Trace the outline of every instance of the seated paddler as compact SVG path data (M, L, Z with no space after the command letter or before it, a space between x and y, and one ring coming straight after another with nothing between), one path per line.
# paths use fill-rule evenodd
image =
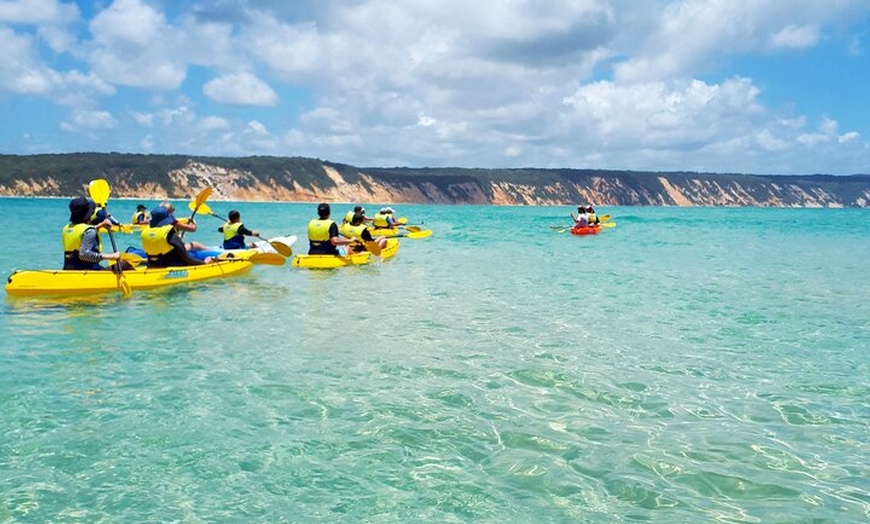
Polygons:
M106 229L111 226L111 222L106 216L102 220L91 222L97 209L94 201L84 197L76 197L71 200L69 204L70 215L69 222L62 230L62 238L64 253L64 259L63 270L102 270L107 269L99 263L104 260L120 260L120 253L116 252L103 253L98 229L102 228ZM130 268L129 264L122 262L121 269L126 269Z

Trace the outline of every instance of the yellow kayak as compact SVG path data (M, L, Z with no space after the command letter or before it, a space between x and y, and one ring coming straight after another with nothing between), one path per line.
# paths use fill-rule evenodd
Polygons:
M11 274L5 287L7 294L14 296L56 296L87 295L120 291L124 281L132 291L151 289L241 274L251 269L254 263L249 260L229 259L214 263L192 266L161 268L139 268L123 272L120 276L108 270L99 271L77 270L20 270Z
M292 261L292 265L297 268L318 269L332 269L354 265L362 265L370 263L374 260L372 253L365 251L344 256L340 255L319 255L297 254ZM380 256L382 260L386 260L395 256L399 248L399 243L397 239L388 239L386 247L381 250Z
M412 231L404 229L384 228L369 228L369 231L373 237L383 236L389 238L401 238L405 237L415 239L425 238L432 235L432 230L430 229Z
M146 225L128 223L126 224L114 225L111 227L111 231L117 233L129 234L140 233Z

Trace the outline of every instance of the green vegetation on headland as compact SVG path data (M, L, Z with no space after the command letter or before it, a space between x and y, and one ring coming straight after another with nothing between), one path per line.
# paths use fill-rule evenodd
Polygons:
M30 156L0 155L0 196L66 196L82 194L90 179L105 178L112 183L113 196L137 198L187 198L203 187L215 187L215 199L279 201L335 201L525 205L566 205L589 202L599 205L666 205L798 207L870 207L870 175L759 175L671 172L648 172L578 169L362 168L303 157L198 157L183 155L149 155L110 153L38 154Z

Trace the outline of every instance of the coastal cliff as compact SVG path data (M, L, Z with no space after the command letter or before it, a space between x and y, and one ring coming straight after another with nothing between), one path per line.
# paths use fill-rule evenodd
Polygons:
M588 202L598 205L810 207L870 207L870 175L833 176L829 175L762 175L550 169L380 168L361 168L308 158L253 157L235 158L85 153L60 155L0 156L0 196L68 196L85 193L88 180L105 177L111 184L113 197L187 199L206 187L213 188L212 200L319 202L476 204L481 205L568 205Z

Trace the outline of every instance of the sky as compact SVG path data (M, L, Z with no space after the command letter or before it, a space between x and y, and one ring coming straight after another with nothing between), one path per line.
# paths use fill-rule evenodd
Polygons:
M302 156L365 167L561 168L771 174L870 174L870 0L234 0L0 0L0 154L107 152L209 156Z

